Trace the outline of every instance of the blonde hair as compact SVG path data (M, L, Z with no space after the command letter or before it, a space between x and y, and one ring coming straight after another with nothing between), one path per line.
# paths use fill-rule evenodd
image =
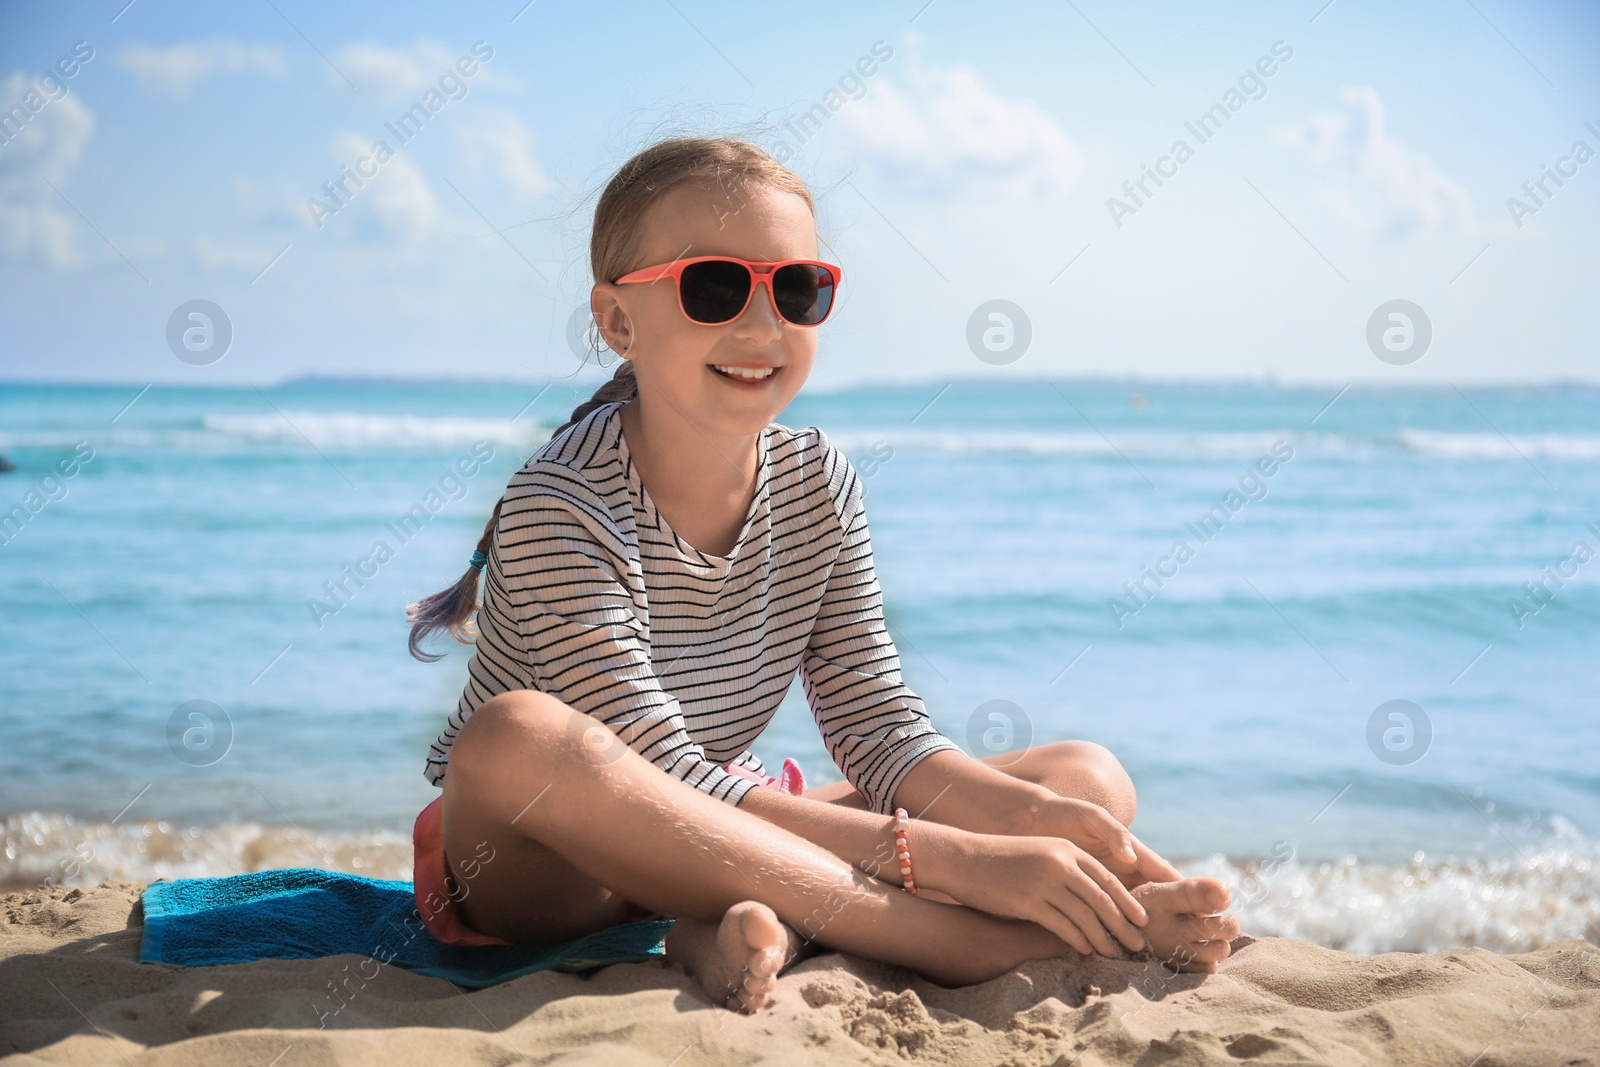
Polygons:
M755 185L795 193L815 212L815 205L809 189L799 177L757 145L734 137L675 137L655 143L631 157L609 179L596 206L589 247L590 264L594 279L610 282L643 265L634 262L642 241L642 220L647 211L670 190L690 182L717 186L737 198L737 186ZM453 585L407 606L407 621L412 624L408 645L412 657L429 663L445 655L422 651L422 642L441 629L463 643L471 643L476 631L470 619L476 610L480 571L471 564ZM550 436L553 440L602 405L636 398L639 391L632 361L620 358L615 373ZM477 551L487 557L505 497L501 494L477 544Z

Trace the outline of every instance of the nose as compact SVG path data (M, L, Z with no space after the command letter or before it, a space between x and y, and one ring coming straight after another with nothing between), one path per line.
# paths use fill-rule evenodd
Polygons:
M775 300L771 285L772 273L768 272L753 272L754 279L750 301L737 323L762 328L762 333L781 334L781 321L776 311ZM764 287L766 292L759 291Z

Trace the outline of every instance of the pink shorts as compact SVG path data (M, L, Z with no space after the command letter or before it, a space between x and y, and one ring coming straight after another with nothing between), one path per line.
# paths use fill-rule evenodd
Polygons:
M445 855L442 828L442 794L422 809L414 823L414 892L420 917L431 934L441 943L457 945L509 945L513 942L477 931L465 922L459 903L459 881L449 869ZM797 795L803 795L804 779L800 767L793 759L785 758L779 777L767 777L738 766L724 767L728 772L757 782L760 786ZM631 905L625 922L668 917Z

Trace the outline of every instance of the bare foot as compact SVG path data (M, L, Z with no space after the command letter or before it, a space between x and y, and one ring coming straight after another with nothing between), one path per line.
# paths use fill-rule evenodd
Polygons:
M1214 878L1194 877L1176 881L1148 882L1132 888L1130 892L1147 911L1150 921L1142 928L1151 956L1181 971L1215 973L1219 962L1228 956L1231 950L1230 941L1240 933L1237 918L1219 914L1230 905L1230 896L1225 886Z
M679 918L666 936L666 958L697 978L710 999L736 1011L755 1012L768 1003L780 971L796 959L805 943L794 931L782 923L768 906L756 901L744 901L730 907L719 923Z

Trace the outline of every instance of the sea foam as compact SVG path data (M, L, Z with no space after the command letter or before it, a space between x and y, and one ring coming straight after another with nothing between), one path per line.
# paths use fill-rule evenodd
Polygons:
M1176 862L1183 874L1215 876L1229 887L1243 930L1253 935L1293 937L1359 954L1399 951L1433 952L1471 945L1499 952L1525 952L1570 936L1600 941L1600 848L1558 817L1542 848L1509 859L1414 855L1408 864L1372 864L1353 855L1322 861L1294 857L1279 861L1218 855ZM224 875L287 867L320 867L384 879L411 880L413 855L409 837L387 830L306 833L296 828L242 822L186 828L160 819L118 823L30 810L0 818L0 886L9 888L47 883L88 888L108 879L146 881Z

